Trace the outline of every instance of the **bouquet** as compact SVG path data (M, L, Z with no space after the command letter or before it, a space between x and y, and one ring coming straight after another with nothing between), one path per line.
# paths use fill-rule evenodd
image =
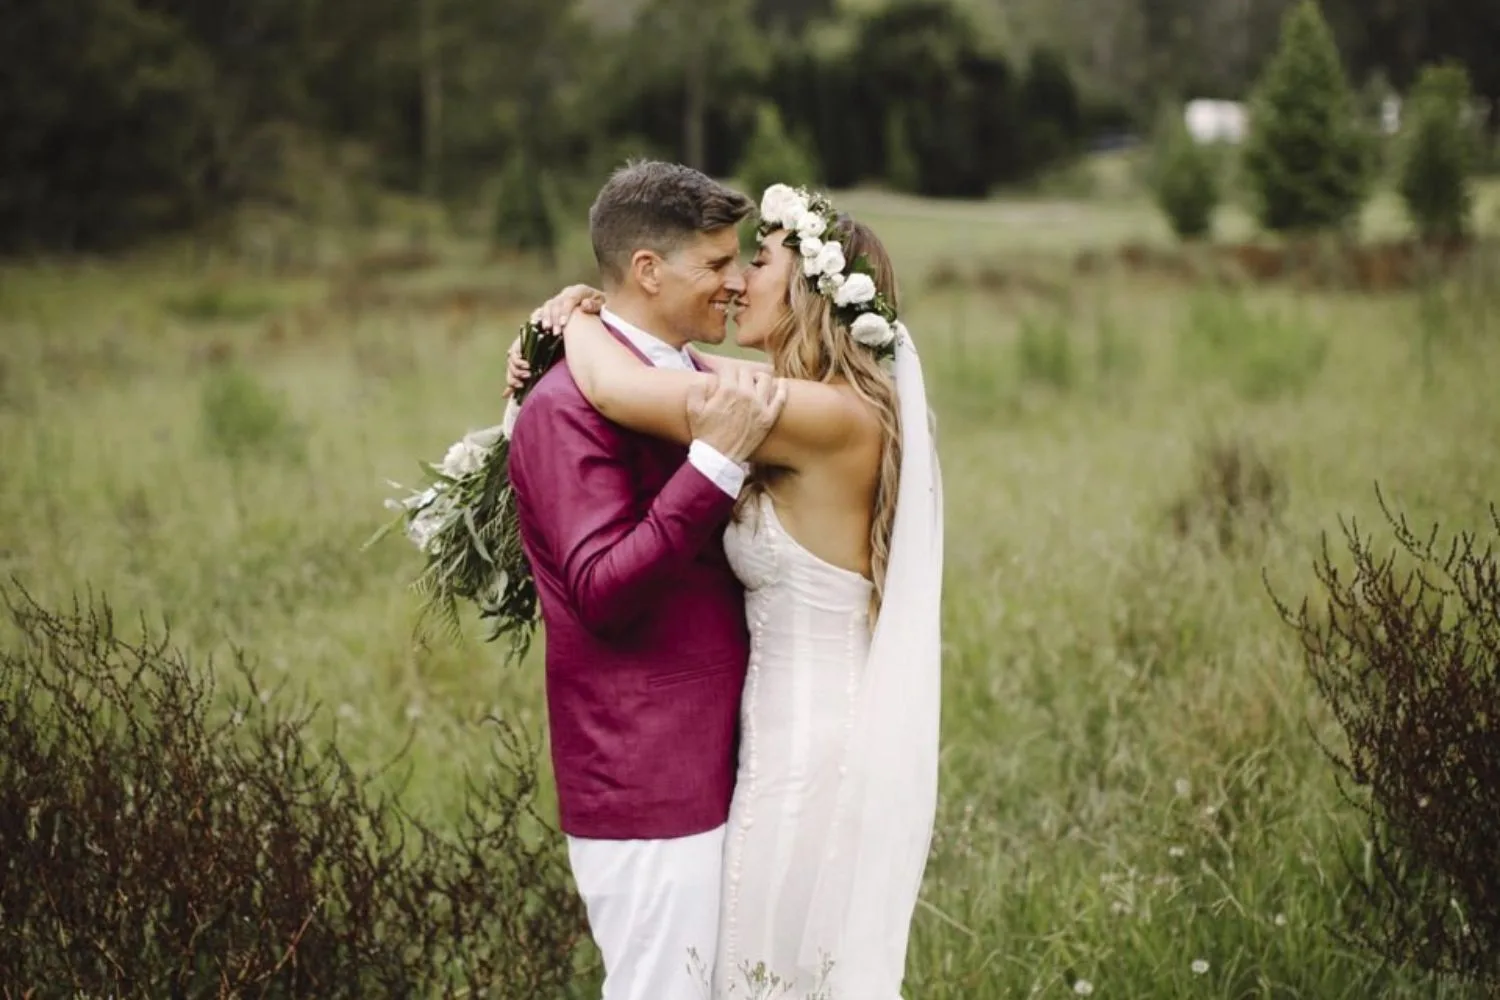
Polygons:
M530 368L528 379L509 401L501 425L469 433L450 447L440 464L421 463L426 485L417 490L392 482L393 487L408 491L404 498L386 500L386 506L398 514L366 543L367 548L400 528L426 559L412 586L423 601L417 630L436 620L453 636L460 630L460 602L473 602L481 619L489 623L485 641L509 639L508 660L517 661L527 653L539 619L538 598L532 574L521 545L514 492L509 479L509 438L521 403L540 378L562 356L563 340L530 322L521 329L520 351Z

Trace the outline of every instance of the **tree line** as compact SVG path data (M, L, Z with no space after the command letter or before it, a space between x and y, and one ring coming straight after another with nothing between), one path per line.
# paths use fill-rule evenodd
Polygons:
M723 177L739 173L764 128L779 129L815 179L834 186L873 181L934 196L980 196L997 184L1023 182L1075 153L1093 134L1140 128L1165 98L1242 95L1271 48L1287 0L1062 0L999 4L998 0L893 0L851 12L833 0L51 0L11 4L0 56L0 250L109 248L161 231L197 225L246 200L298 208L307 174L347 176L350 185L409 192L460 205L495 196L498 185L535 203L567 202L627 154L648 154L686 161ZM1354 0L1324 0L1353 77L1405 86L1418 67L1440 56L1466 62L1478 94L1500 97L1500 15L1457 0L1393 0L1370 9Z

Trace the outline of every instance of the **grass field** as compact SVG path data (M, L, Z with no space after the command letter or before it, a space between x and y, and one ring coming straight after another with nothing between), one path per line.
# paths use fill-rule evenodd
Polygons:
M1430 292L1371 297L1277 289L1192 288L1106 269L1083 277L1068 270L1075 250L1168 238L1148 206L1043 200L943 206L863 192L846 201L886 235L904 279L904 311L924 357L939 423L948 505L944 743L939 827L912 941L908 998L958 1000L1093 993L1094 997L1347 998L1464 995L1404 978L1338 943L1346 852L1359 853L1359 829L1312 737L1332 734L1263 582L1289 601L1318 594L1311 566L1322 536L1350 515L1384 539L1374 486L1419 526L1483 530L1500 486L1500 412L1490 396L1500 372L1500 271L1491 249L1466 278ZM189 247L111 263L61 262L0 270L0 570L50 602L93 588L123 612L169 619L180 642L205 655L246 647L271 675L326 706L319 717L360 765L375 767L415 732L407 806L440 822L458 806L462 772L489 752L479 720L490 711L542 731L540 660L510 669L484 644L413 644L415 554L396 541L362 553L361 544L386 516L381 501L465 430L498 421L504 351L530 303L583 266L577 234L556 277L452 241L420 254L362 246L362 267L337 263L348 247L297 260L277 275L250 257L195 256ZM1235 521L1239 541L1226 548L1190 526L1215 497L1197 484L1199 451L1215 440L1269 469L1274 502ZM966 280L977 266L1049 278L1047 284ZM1372 207L1375 231L1399 230L1399 216L1385 200ZM945 268L960 278L928 285Z

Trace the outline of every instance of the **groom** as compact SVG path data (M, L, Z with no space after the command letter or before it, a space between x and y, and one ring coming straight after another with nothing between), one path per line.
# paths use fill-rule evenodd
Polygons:
M578 389L563 361L541 378L518 413L509 461L524 549L534 571L546 635L546 690L560 817L572 868L606 972L604 1000L701 1000L705 987L689 958L711 971L716 947L722 847L735 770L737 716L748 656L742 592L723 555L721 538L744 478L743 464L774 423L780 407L767 386L728 374L689 413L694 440L689 449L622 429L597 414ZM601 189L590 212L591 237L609 307L601 314L607 326L646 363L660 367L695 368L686 344L723 341L730 304L744 291L736 227L754 209L750 199L685 166L639 161L617 171Z

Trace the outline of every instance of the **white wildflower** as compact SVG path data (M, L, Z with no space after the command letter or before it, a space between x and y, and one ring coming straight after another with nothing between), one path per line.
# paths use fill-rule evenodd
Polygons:
M835 303L839 306L860 305L870 302L875 298L877 290L874 280L868 275L860 273L856 273L848 276L835 297Z
M877 313L866 313L859 316L851 326L851 333L857 342L867 347L882 348L889 344L894 336L894 332L888 322Z
M1208 961L1201 959L1195 959L1190 966L1192 973L1199 976L1206 974L1210 967Z
M1186 778L1178 778L1174 784L1174 788L1178 797L1188 797L1191 793L1191 784Z
M421 718L424 714L421 704L414 701L409 704L406 710L405 715L408 720L414 721Z
M1093 985L1089 980L1079 979L1073 985L1073 990L1076 995L1083 996L1090 996L1094 991Z
M1184 857L1186 853L1185 847L1174 845L1169 848L1168 853L1170 857L1179 859Z
M1283 913L1278 913L1274 918L1273 923L1278 927L1285 927L1288 921L1286 915Z

